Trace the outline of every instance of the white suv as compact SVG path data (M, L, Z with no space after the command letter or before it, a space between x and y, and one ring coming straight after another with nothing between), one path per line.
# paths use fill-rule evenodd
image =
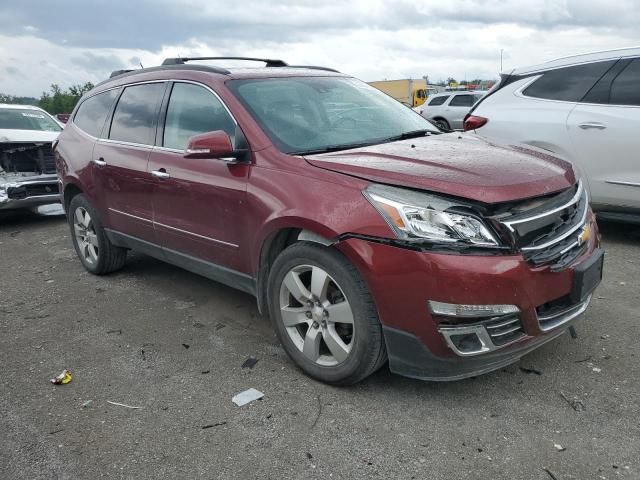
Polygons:
M463 120L473 105L481 99L487 92L483 91L452 91L432 95L424 105L414 108L418 113L435 124L442 130L446 131L455 130L459 130L463 128Z
M465 121L465 130L474 130L480 135L498 143L533 145L550 151L573 162L588 181L594 207L599 213L599 217L625 221L640 221L640 48L629 48L563 58L536 66L516 69L508 74L503 74L500 84L472 109Z

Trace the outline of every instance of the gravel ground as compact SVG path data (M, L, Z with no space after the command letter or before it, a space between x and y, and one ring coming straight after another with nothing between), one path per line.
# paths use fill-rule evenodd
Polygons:
M0 218L0 479L186 478L293 479L321 478L442 479L640 479L640 368L637 340L640 336L640 227L602 225L606 253L605 278L579 328L577 341L565 335L502 371L455 383L427 383L393 376L385 369L352 388L335 388L310 380L291 364L251 297L142 255L132 255L123 271L104 278L85 273L75 256L63 216L25 216ZM264 399L238 408L230 398L251 386L265 393ZM66 367L74 373L72 383L54 387L48 380ZM249 355L260 359L253 369L240 368ZM107 400L141 408L134 409L108 404ZM528 374L519 367L538 370Z

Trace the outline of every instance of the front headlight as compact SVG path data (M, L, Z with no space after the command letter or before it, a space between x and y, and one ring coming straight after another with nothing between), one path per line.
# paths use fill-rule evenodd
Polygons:
M395 187L373 184L363 192L365 196L382 215L400 239L409 240L423 239L436 243L465 243L482 247L494 247L499 246L499 242L483 221L470 214L453 210L461 206L443 198L428 194Z

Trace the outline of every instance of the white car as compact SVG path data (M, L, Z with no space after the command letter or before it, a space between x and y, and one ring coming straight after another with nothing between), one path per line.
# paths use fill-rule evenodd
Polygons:
M59 189L52 146L62 129L61 124L45 111L33 106L0 104L0 210L28 208L59 202Z
M425 118L431 121L443 131L459 130L463 128L463 121L465 117L474 104L480 100L487 92L483 91L452 91L437 94L430 96L425 104L413 109Z
M477 134L498 143L509 144L528 144L544 149L573 162L588 182L593 206L600 218L627 221L640 222L640 48L628 48L567 57L530 67L516 69L508 74L503 74L500 84L473 108L465 123L465 130L475 130Z

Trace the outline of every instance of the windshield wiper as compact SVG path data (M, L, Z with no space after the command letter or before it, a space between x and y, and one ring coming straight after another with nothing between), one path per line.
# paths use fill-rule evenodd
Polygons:
M306 155L326 153L358 148L363 147L374 145L380 143L378 140L374 142L369 142L348 144L336 145L332 145L325 147L317 149L300 151L293 152L289 152L290 155Z
M403 140L414 138L421 137L436 133L430 130L426 129L422 129L420 130L416 130L403 133L399 135L386 138L380 143L386 143Z

